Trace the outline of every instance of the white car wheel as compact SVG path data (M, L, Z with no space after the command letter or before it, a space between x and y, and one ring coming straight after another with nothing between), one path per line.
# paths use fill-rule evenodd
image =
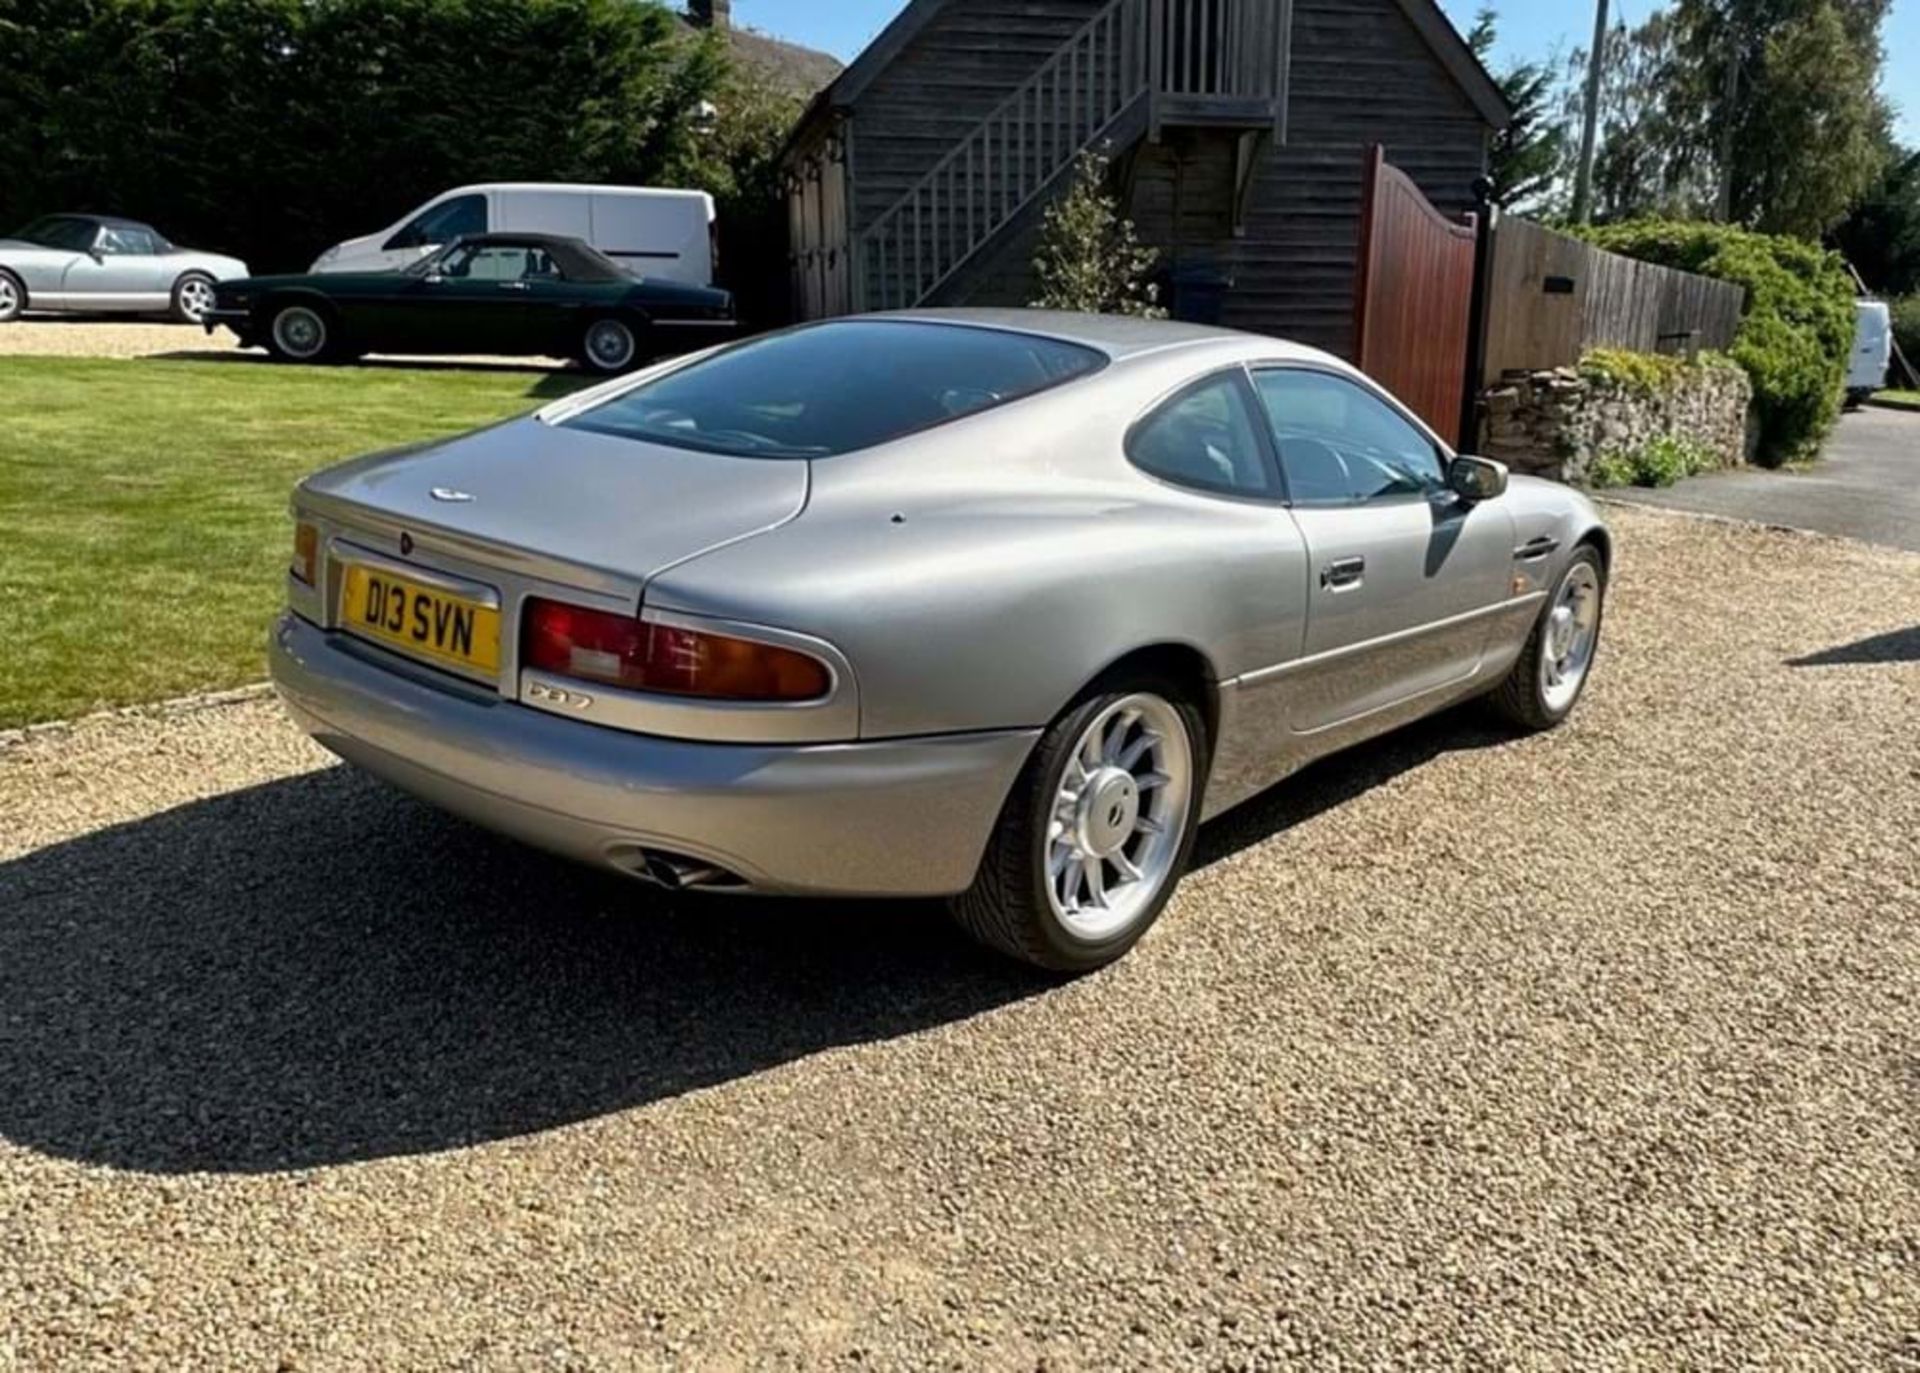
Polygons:
M178 321L190 324L200 324L215 305L215 287L211 278L198 274L188 274L176 283L173 293L173 314Z

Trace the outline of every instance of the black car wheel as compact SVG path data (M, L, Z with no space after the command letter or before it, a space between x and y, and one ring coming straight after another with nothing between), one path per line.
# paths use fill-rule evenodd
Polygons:
M329 321L318 308L307 304L287 304L275 308L272 313L266 339L268 350L277 361L310 363L321 360L326 356L332 341Z
M602 318L589 323L582 339L581 360L591 370L608 374L623 372L633 365L638 355L638 344L633 328L625 321L614 318Z
M0 269L0 323L10 322L18 318L26 304L26 291L23 283L10 272Z

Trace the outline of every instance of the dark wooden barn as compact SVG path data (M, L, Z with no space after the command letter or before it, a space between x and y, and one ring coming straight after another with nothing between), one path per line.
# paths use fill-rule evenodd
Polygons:
M1432 0L915 0L813 103L788 149L794 304L801 318L928 304L1026 304L1033 294L1031 261L1044 205L1065 185L1082 149L1105 150L1125 209L1180 283L1230 282L1222 301L1194 287L1175 292L1176 314L1217 311L1223 324L1293 338L1353 358L1362 352L1363 226L1374 181L1367 150L1383 143L1392 162L1447 219L1472 210L1490 139L1509 116L1499 90Z

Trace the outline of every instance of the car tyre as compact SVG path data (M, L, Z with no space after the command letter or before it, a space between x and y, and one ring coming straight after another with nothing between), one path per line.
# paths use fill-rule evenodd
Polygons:
M277 361L295 363L314 363L327 360L334 347L332 321L320 307L306 302L292 302L273 306L264 338L268 351Z
M170 314L175 322L193 325L200 325L215 303L215 284L212 276L199 272L187 272L175 282L172 292Z
M7 323L18 319L27 306L27 291L21 279L9 271L0 268L0 323Z
M1599 648L1607 584L1607 569L1599 550L1589 543L1578 546L1549 596L1515 665L1488 699L1497 713L1513 724L1532 733L1556 728L1568 718L1585 690Z
M1143 677L1103 686L1071 707L1045 731L1005 804L972 887L949 903L956 922L982 944L1043 970L1073 974L1094 971L1123 957L1158 919L1186 869L1197 827L1207 748L1206 726L1200 712L1177 686L1157 678Z
M624 319L603 317L589 322L582 335L578 356L583 365L590 370L607 375L615 375L631 369L639 361L639 340L633 325Z

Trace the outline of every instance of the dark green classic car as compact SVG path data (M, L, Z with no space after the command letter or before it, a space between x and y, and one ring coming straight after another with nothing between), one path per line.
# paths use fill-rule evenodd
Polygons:
M225 325L247 346L262 346L281 361L308 363L349 359L366 353L522 355L572 357L592 370L616 374L647 360L721 342L736 328L731 296L727 291L637 277L578 239L532 234L490 234L464 237L405 269L366 273L326 273L243 278L218 283L214 305L203 319L208 330Z

